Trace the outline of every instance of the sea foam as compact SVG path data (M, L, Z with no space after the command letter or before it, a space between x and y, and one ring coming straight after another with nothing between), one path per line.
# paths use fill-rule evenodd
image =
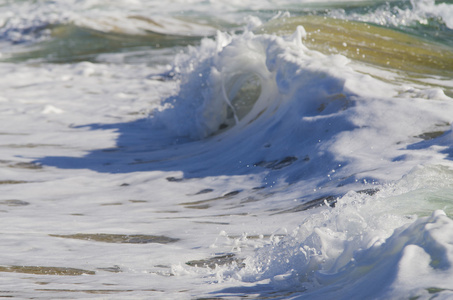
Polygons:
M194 140L209 138L205 144L220 145L217 154L233 147L237 150L224 155L225 163L241 160L253 165L260 161L270 161L291 156L308 159L296 161L293 171L286 172L286 176L296 175L298 179L324 173L331 184L343 185L358 178L397 179L421 161L434 163L442 160L442 153L414 152L404 146L418 143L414 138L434 130L433 124L437 123L439 130L446 130L451 120L450 110L451 102L441 89L413 88L408 85L392 84L357 71L347 58L341 55L326 55L308 48L301 42L305 32L302 27L289 37L280 37L273 35L256 35L249 32L239 35L219 34L216 40L205 39L200 47L191 49L188 53L178 56L171 72L180 82L179 90L172 96L164 100L161 108L153 113L152 120L155 127L164 127L173 135L190 137ZM242 93L241 101L234 100L237 93ZM416 154L420 159L404 159ZM270 145L285 145L284 150ZM405 82L402 77L394 81Z
M0 37L2 45L1 82L1 190L2 238L1 249L2 295L24 298L63 298L86 297L180 299L209 298L268 298L349 299L448 298L452 293L452 205L453 109L449 41L437 46L424 38L438 25L435 33L449 37L441 17L427 17L434 26L410 21L408 26L388 24L389 28L347 20L354 12L379 17L379 3L327 4L302 7L300 1L194 1L161 2L88 0L84 1L4 1L0 7ZM340 6L346 9L340 20L329 18L329 13ZM243 31L245 14L253 14L248 28L255 32ZM277 9L292 10L267 23ZM414 12L408 1L394 4ZM421 57L437 64L415 63ZM218 27L220 32L211 36L212 29ZM60 50L60 60L51 59Z
M393 184L375 187L381 191L373 193L362 193L350 192L337 200L335 208L321 207L309 212L300 214L301 225L281 239L270 239L267 244L245 259L241 268L236 265L216 269L217 273L227 278L254 284L264 290L288 291L294 295L290 299L323 299L327 298L344 299L397 299L409 297L429 297L443 291L443 296L448 298L453 270L451 266L453 251L453 222L442 210L436 210L430 215L418 218L417 216L435 192L429 182L433 178L444 178L437 183L437 192L446 191L451 184L452 170L439 166L416 168L403 179ZM414 198L413 190L421 191L423 186L431 188L430 193L421 198ZM451 199L445 199L445 207L451 212ZM432 208L438 207L438 203L432 203Z

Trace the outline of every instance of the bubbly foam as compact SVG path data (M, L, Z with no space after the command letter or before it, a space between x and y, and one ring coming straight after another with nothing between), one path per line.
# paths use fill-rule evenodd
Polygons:
M229 142L246 138L249 146L228 155L247 161L247 155L253 150L253 157L264 155L267 162L276 152L260 149L266 140L285 147L285 152L300 157L307 154L316 166L300 160L286 168L287 181L305 190L309 182L298 181L310 172L309 176L325 174L326 180L317 181L314 187L323 188L325 192L351 187L359 181L390 182L408 174L396 184L372 186L373 190L365 192L349 192L337 200L334 208L319 209L300 215L302 225L281 240L277 239L245 259L243 268L234 263L233 269L219 267L215 276L219 280L236 280L263 285L268 289L287 290L300 294L301 299L313 297L317 299L335 297L342 299L357 297L397 298L409 294L415 297L431 293L433 289L448 289L448 282L437 278L453 275L449 262L452 251L450 234L437 234L438 230L448 232L453 223L442 211L431 212L440 206L450 213L450 197L445 196L451 189L452 170L437 163L447 165L442 140L451 140L451 99L440 89L425 88L420 90L389 83L357 72L345 57L340 55L325 55L309 49L300 42L305 32L301 27L293 36L286 38L248 33L236 36L219 36L216 42L208 40L196 51L178 61L182 85L178 94L165 101L169 108L154 115L156 122L165 123L175 134L190 135L196 139L205 138L217 132L221 124L227 123L228 109L232 109L234 120L230 130L220 133L218 137L206 140L225 145L217 149L217 153L230 149ZM259 94L252 109L248 109L249 121L234 110L230 95L241 89L235 83L245 84L244 69L246 74L256 74L261 86L269 88L268 92ZM432 145L428 134L441 119L443 131L433 136L438 146ZM186 122L174 123L176 118L188 113L192 116ZM428 273L431 279L422 284L422 277ZM429 166L424 168L412 169L421 163ZM438 193L441 199L429 200ZM414 262L419 260L423 264L416 266ZM416 215L430 215L419 219Z
M410 0L410 7L405 7L404 2L402 7L388 3L381 6L371 13L363 14L354 13L348 14L341 10L334 10L331 15L342 19L344 18L377 24L385 26L393 26L397 27L402 26L412 26L416 24L426 25L433 21L445 24L448 28L453 29L453 5L446 3L437 3L433 0Z
M244 135L249 136L249 145L231 157L245 157L250 149L259 149L266 144L286 145L288 155L324 160L318 169L328 172L325 168L338 169L338 173L331 173L327 179L332 180L363 172L362 177L388 178L391 173L397 180L403 170L409 171L417 160L434 163L442 160L442 154L415 152L402 146L416 143L415 137L434 130L433 123L439 124L439 130L447 130L451 120L449 112L451 101L440 89L413 89L406 86L393 85L353 70L343 55L325 55L306 48L300 40L305 31L301 28L287 39L270 35L255 35L249 32L238 36L219 35L216 41L204 40L201 47L178 57L173 72L177 72L181 82L179 92L162 103L167 109L157 111L152 115L155 126L164 126L176 135L202 139L224 131L220 136L231 137L225 143L234 143ZM243 99L251 102L240 105L234 103L235 93L250 88L249 78L255 78L251 94ZM265 159L275 159L272 147L260 150ZM305 169L314 167L298 160L299 172L306 174ZM380 138L384 132L393 132L384 140ZM376 113L385 110L385 114Z
M0 63L1 140L0 187L2 296L51 298L104 297L121 299L154 298L272 298L329 299L378 298L382 299L448 297L452 295L452 221L453 93L447 51L425 56L447 66L445 72L418 62L414 70L386 65L386 57L399 60L395 53L424 53L420 47L434 44L420 37L439 25L439 34L449 36L442 19L428 19L434 26L417 23L394 30L346 20L360 10L362 16L379 15L381 4L339 4L345 9L339 21L328 17L327 4L306 6L299 1L171 1L88 1L4 1L0 3L2 58L36 49L34 56ZM391 3L401 9L429 11L431 3ZM379 40L387 40L392 46L372 47ZM201 39L215 28L223 29L215 36ZM57 51L64 53L58 61L47 58ZM277 19L267 23L277 9L282 10ZM317 38L326 48L313 48ZM78 55L64 55L78 46ZM399 42L406 36L410 49ZM420 35L410 34L420 26Z
M397 299L401 297L425 297L430 294L439 293L450 289L450 279L453 274L453 270L450 263L453 254L452 237L453 222L443 211L437 210L428 216L417 218L417 214L423 214L422 210L413 211L415 207L426 205L427 198L414 197L414 190L420 191L421 186L427 186L440 192L451 192L451 182L452 170L441 166L432 166L413 170L403 179L394 184L375 187L380 190L375 193L362 193L350 192L337 200L335 208L319 208L314 211L300 214L301 225L282 238L270 239L268 243L246 258L242 267L235 264L228 267L220 267L216 269L218 280L236 280L253 283L265 290L284 290L291 293L294 299L321 299L330 298L345 299L358 298ZM445 199L446 207L451 213L451 198ZM429 181L435 178L438 182L430 186ZM439 206L433 203L431 210Z

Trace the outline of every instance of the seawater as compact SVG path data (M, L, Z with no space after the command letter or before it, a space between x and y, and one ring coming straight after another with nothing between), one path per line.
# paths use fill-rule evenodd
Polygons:
M222 299L447 299L453 297L452 243L453 158L453 5L447 1L369 1L339 2L307 1L174 1L170 4L156 1L96 1L0 1L0 122L0 209L1 219L0 296L17 298Z

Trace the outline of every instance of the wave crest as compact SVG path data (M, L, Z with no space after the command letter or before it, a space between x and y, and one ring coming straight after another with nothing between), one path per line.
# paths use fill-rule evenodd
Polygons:
M163 124L178 135L187 136L198 139L207 137L229 128L243 128L260 120L261 127L266 117L281 118L287 109L291 106L299 112L299 116L313 116L338 112L345 108L349 101L344 88L344 81L339 74L348 60L342 56L326 56L318 52L309 50L303 45L301 40L306 31L300 26L293 35L285 38L272 35L255 35L250 32L237 36L218 33L216 41L204 40L200 48L191 50L188 54L181 55L176 61L174 69L180 80L180 87L177 94L163 101L163 107L171 108L154 113L154 123ZM292 103L284 108L282 104Z

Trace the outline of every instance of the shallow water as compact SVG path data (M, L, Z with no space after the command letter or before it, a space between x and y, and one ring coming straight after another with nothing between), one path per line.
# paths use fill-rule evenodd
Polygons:
M417 1L359 1L349 2L297 1L174 1L170 4L153 1L0 1L0 177L1 250L0 263L0 296L21 298L218 299L447 299L453 295L453 220L453 126L453 4L449 2Z

